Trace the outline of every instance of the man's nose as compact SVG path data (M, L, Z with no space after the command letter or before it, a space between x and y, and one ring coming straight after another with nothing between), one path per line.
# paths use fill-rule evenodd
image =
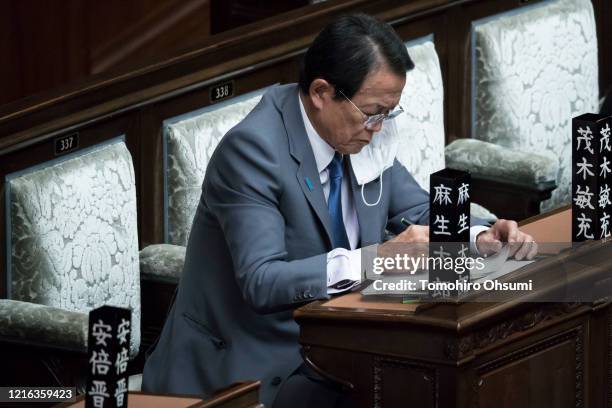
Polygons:
M378 122L372 125L369 129L373 131L374 132L379 132L381 131L383 126L383 122L381 121L382 122Z

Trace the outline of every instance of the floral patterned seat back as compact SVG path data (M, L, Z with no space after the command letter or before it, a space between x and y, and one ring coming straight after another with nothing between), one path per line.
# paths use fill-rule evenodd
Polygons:
M164 209L165 215L166 242L172 244L186 246L192 223L201 194L201 188L208 163L213 152L223 136L249 113L260 100L266 89L262 89L254 92L236 97L215 105L174 118L166 120L164 124L165 170L165 204Z
M131 156L122 140L115 139L110 143L82 151L68 157L7 176L7 207L8 246L9 295L11 299L51 306L71 311L87 313L92 309L105 304L131 308L133 323L131 354L136 355L140 342L140 288L135 180Z
M517 11L503 14L475 22L472 31L473 74L472 93L473 97L472 130L474 138L522 151L556 155L559 161L558 187L550 199L542 203L541 210L546 211L571 202L571 118L584 113L598 111L598 62L596 28L591 0L553 0L525 7Z
M444 89L440 64L433 40L433 36L428 36L406 43L408 52L416 67L406 74L406 83L400 99L400 105L404 108L404 113L395 118L396 127L401 137L397 154L398 161L407 168L416 180L425 190L429 191L430 174L445 168L444 96ZM497 217L484 207L472 202L471 207L471 215L494 222Z
M400 100L400 104L405 112L394 119L398 130L401 136L397 156L398 161L405 166L423 188L429 191L429 175L445 167L445 158L444 154L445 142L443 107L443 87L441 70L439 60L431 36L407 43L407 50L416 67L407 73L405 86Z

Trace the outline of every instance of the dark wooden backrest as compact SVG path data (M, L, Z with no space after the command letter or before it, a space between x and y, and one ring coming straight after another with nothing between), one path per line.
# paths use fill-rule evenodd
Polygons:
M277 83L296 82L301 57L319 30L338 15L351 12L363 12L374 15L392 24L404 41L432 34L442 69L445 92L445 123L447 143L455 139L470 136L470 97L470 29L472 21L538 2L521 0L416 0L408 2L398 2L391 0L344 0L315 4L211 37L204 47L176 58L130 72L105 74L57 91L11 104L0 109L0 192L4 198L4 178L6 174L55 158L55 139L77 133L80 147L90 146L120 134L125 135L127 145L133 157L136 175L139 204L139 239L141 247L163 241L162 124L166 119L211 105L210 93L216 85L231 82L236 96ZM596 14L600 54L600 81L603 90L611 83L612 32L609 24L604 24L612 15L612 4L606 0L593 0ZM0 204L0 263L2 267L0 279L0 296L5 298L5 204Z

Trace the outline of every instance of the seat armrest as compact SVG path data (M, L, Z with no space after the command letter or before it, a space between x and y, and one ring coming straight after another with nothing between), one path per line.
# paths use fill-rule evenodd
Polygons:
M185 258L186 248L182 246L167 244L154 244L146 247L140 251L140 264L141 280L155 281L158 282L178 283L182 271Z
M26 343L41 346L51 347L87 353L88 320L88 314L75 312L48 306L8 299L0 299L0 338L7 342Z
M550 198L552 192L557 186L556 180L558 172L558 159L551 153L539 154L519 151L474 139L459 139L448 145L445 150L447 167L470 172L472 176L472 201L481 204L500 218L520 220L539 214L541 202Z
M532 153L512 149L475 139L458 139L446 146L445 153L447 167L471 172L474 176L507 182L537 189L542 188L547 188L556 181L559 167L558 158L552 153Z
M175 293L182 271L186 252L186 248L182 246L166 244L155 244L146 247L140 251L141 291L142 316L141 339L141 348L140 353L134 364L135 368L144 366L144 358L147 351L155 342L159 336L162 329L169 310L172 305Z

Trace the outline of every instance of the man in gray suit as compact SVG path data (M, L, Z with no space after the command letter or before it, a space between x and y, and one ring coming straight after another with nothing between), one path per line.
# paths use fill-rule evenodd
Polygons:
M392 240L398 242L428 241L428 195L396 159L377 179L359 186L349 155L359 153L383 126L383 122L399 113L398 103L405 83L405 73L414 67L403 44L389 26L363 14L338 18L318 36L306 55L299 85L278 86L269 91L247 117L224 136L209 162L188 245L184 269L175 300L155 350L145 364L143 389L154 392L207 395L238 380L261 379L261 401L268 406L338 406L346 401L341 393L303 365L298 344L298 327L292 317L293 310L308 301L327 298L345 283L361 279L360 248L382 242L386 229L398 235ZM517 241L516 258L534 256L531 237L519 231L514 222L501 220L491 227L473 227L474 241L500 244L500 240ZM402 217L412 224L408 229L401 222ZM377 205L366 205L364 200L377 201Z

